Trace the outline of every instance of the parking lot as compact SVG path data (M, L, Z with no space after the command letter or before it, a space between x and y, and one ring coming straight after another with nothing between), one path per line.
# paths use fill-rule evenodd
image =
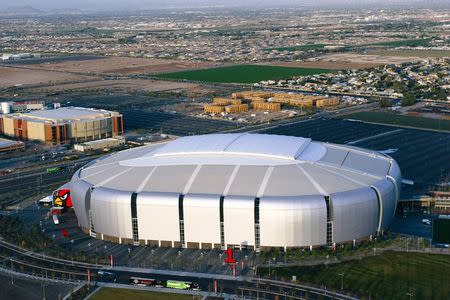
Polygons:
M37 223L41 225L46 235L51 238L58 244L76 254L90 256L91 258L106 259L109 255L113 256L114 265L184 271L195 271L205 273L223 274L232 275L231 266L224 263L224 256L223 251L218 250L167 248L160 248L153 246L136 246L125 244L119 244L96 239L82 232L78 226L74 213L70 212L60 217L60 223L56 226L51 219L44 219L48 209L32 205L18 214L26 222L33 223ZM255 252L243 251L235 251L235 257L240 263L237 267L237 274L253 274L253 266L257 263L258 257ZM67 230L68 236L64 237L62 230Z
M334 119L315 119L288 125L284 125L259 132L264 133L277 134L307 137L317 141L346 144L381 151L393 157L398 163L401 169L403 178L414 180L414 186L403 186L402 197L410 197L414 195L419 195L427 191L431 185L439 183L450 177L450 134L447 133L403 128Z
M162 112L130 110L123 112L124 118L124 122L126 125L127 130L134 130L143 129L175 135L182 136L191 135L212 133L236 128L240 126L238 123L227 121L197 118L179 114L174 114Z

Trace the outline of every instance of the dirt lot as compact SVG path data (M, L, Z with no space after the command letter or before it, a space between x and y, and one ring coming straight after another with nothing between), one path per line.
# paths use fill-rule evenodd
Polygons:
M450 57L450 50L384 50L380 51L374 51L369 53L371 54L383 56L389 56L408 57L433 58Z
M210 67L216 65L216 63L208 62L197 62L159 59L118 57L106 57L104 58L86 60L57 62L53 63L47 63L30 65L30 67L48 70L52 70L90 74L117 74L121 75L155 73L178 71Z
M96 79L95 77L57 72L48 71L40 70L32 70L19 68L5 67L0 67L0 87L7 87L17 85L49 84L56 83L72 81L83 80Z
M372 67L378 64L368 63L344 62L339 62L323 60L316 61L300 61L284 62L280 61L276 62L264 63L262 64L275 66L294 67L316 68L331 69L335 70L352 69L360 69Z
M87 82L63 84L52 86L47 86L44 88L39 88L33 89L37 92L40 92L76 90L97 89L106 89L112 91L117 91L136 90L152 92L159 91L166 91L180 89L188 89L197 88L196 84L178 82L160 81L141 79L122 79L120 80L96 80Z
M300 64L306 64L309 66L313 66L322 68L351 69L367 68L379 65L390 64L399 64L407 62L414 61L418 59L417 57L401 57L397 56L375 55L362 54L348 53L338 53L336 54L331 54L317 57L310 60L306 62L297 62ZM291 65L294 66L305 66L303 65Z

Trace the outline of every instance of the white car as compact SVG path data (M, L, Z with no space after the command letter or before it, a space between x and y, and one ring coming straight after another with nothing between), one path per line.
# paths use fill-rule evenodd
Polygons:
M429 219L422 219L422 223L426 225L431 225L431 220Z

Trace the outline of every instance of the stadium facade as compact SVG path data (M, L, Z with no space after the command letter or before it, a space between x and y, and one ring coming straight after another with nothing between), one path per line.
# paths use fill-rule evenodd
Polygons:
M148 244L167 247L210 248L241 247L258 250L268 247L298 248L332 245L366 239L387 229L393 217L400 192L401 174L398 164L390 157L377 152L348 146L316 142L306 138L273 135L240 134L218 134L184 137L168 143L146 146L116 153L92 162L75 173L70 184L72 198L79 225L83 230L100 239L138 245Z

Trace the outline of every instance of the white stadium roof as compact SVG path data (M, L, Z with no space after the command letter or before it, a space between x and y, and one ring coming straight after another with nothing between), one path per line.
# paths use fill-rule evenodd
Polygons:
M141 192L158 192L230 195L259 197L264 196L291 196L320 194L324 195L367 187L386 177L391 167L392 159L379 153L354 147L315 142L310 139L297 137L242 133L244 134L217 134L187 137L183 137L169 143L146 146L116 153L93 162L76 173L73 180L82 180L95 187L103 187L122 191Z

